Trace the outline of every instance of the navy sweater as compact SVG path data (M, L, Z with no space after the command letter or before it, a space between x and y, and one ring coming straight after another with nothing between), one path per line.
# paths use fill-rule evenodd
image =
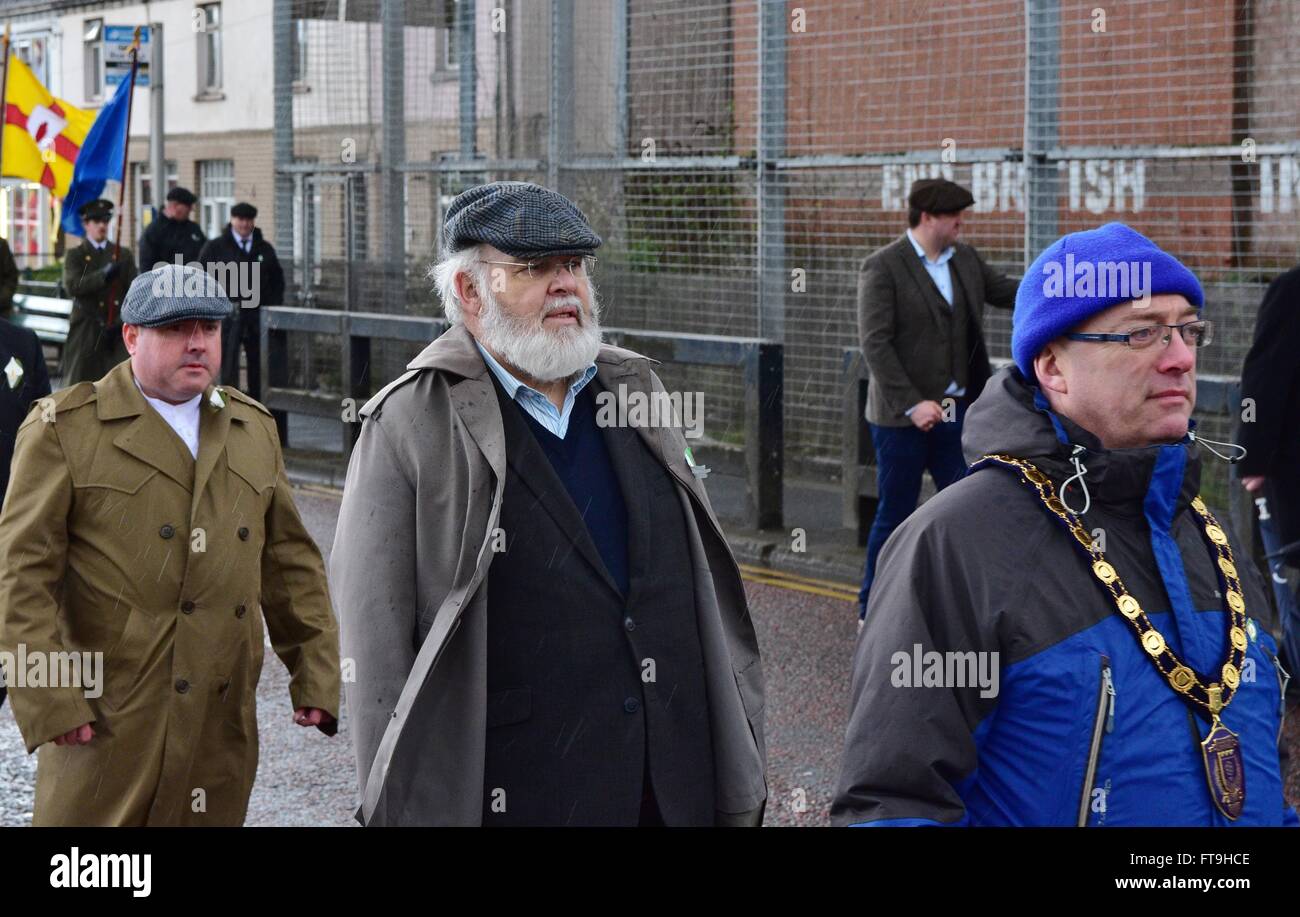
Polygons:
M628 515L619 480L601 430L597 425L594 385L589 383L576 397L565 438L561 439L546 429L516 402L517 407L584 520L595 545L609 573L625 598L629 593Z

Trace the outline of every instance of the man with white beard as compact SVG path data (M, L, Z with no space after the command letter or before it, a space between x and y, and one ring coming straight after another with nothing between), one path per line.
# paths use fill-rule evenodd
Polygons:
M463 192L449 206L443 231L444 256L431 271L451 327L362 409L363 426L349 467L331 562L332 591L340 618L346 689L362 799L357 819L368 825L758 825L766 804L762 677L757 644L739 575L678 426L628 428L597 423L596 393L645 398L666 394L646 357L601 343L599 305L588 273L600 238L571 200L532 183L496 182Z

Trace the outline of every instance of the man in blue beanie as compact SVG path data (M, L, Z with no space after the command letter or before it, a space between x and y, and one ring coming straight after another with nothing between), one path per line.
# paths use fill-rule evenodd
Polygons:
M1201 454L1192 414L1197 350L1212 340L1199 281L1183 264L1128 226L1115 223L1059 239L1037 258L1020 284L1013 320L1013 364L994 375L970 409L962 442L971 471L908 518L885 547L855 657L850 721L832 821L843 825L1297 825L1296 813L1284 799L1278 742L1286 675L1278 663L1276 642L1260 622L1270 617L1260 572L1199 496Z

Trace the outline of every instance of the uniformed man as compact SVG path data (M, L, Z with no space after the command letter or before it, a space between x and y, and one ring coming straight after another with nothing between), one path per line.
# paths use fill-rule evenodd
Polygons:
M80 658L81 683L56 677L52 668L43 686L9 678L14 714L29 752L39 751L33 819L35 825L240 825L244 819L258 759L255 691L263 661L264 620L276 653L288 668L295 723L335 734L340 684L337 634L322 561L293 504L272 416L263 406L238 392L211 384L221 355L220 326L230 305L220 285L198 268L171 265L137 277L123 303L124 337L130 357L96 382L74 385L40 401L19 430L9 498L0 517L0 649L27 663L15 675L27 675L44 660Z
M220 277L233 278L226 286L235 308L224 330L224 358L222 368L222 381L230 385L239 385L239 353L241 344L246 352L248 382L244 390L258 398L260 394L260 306L283 304L285 278L276 251L254 224L259 210L250 203L240 201L231 208L231 220L222 233L204 246L199 258L206 269Z
M12 319L13 305L13 297L17 289L19 274L16 263L7 240L0 238L0 318L8 320Z
M79 211L85 233L85 241L67 254L64 261L63 285L74 301L61 366L61 381L64 386L98 379L128 356L123 340L119 310L123 294L137 275L133 253L124 246L119 249L107 239L108 225L113 215L113 204L101 199L86 204Z
M51 388L41 344L34 331L6 322L0 322L0 498L7 490L16 434L33 401L50 394ZM7 689L0 683L0 706L4 701Z
M207 239L201 228L190 219L192 209L198 198L188 189L177 186L168 192L162 213L153 220L141 235L139 247L139 265L142 272L152 269L162 263L174 263L178 254L184 264L197 261L201 250Z

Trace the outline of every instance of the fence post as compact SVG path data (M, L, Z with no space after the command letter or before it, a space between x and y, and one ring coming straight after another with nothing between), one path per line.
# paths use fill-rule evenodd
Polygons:
M476 87L476 0L458 0L455 9L455 27L459 44L457 49L459 81L458 90L460 157L471 161L477 154L476 132L477 128Z
M1057 213L1060 181L1057 164L1047 158L1047 151L1059 147L1060 0L1025 0L1026 68L1025 90L1024 159L1026 169L1025 267L1058 236Z
M550 188L573 198L571 175L564 168L572 156L574 123L573 115L574 105L573 33L574 29L574 0L551 0L551 48L550 63L551 75L548 126L547 176Z
M747 491L747 517L757 529L779 529L783 527L783 477L784 455L783 414L783 345L776 343L762 343L751 347L745 361L745 436Z
M383 200L385 217L383 221L383 258L385 269L385 301L400 309L405 303L405 240L406 206L404 189L405 137L406 125L404 83L406 77L404 44L405 28L405 0L382 0L382 98Z
M784 196L776 161L785 154L786 128L786 43L789 26L785 3L757 0L759 8L760 82L757 164L758 232L758 317L757 337L784 343L785 292L788 288L785 257L785 219Z

